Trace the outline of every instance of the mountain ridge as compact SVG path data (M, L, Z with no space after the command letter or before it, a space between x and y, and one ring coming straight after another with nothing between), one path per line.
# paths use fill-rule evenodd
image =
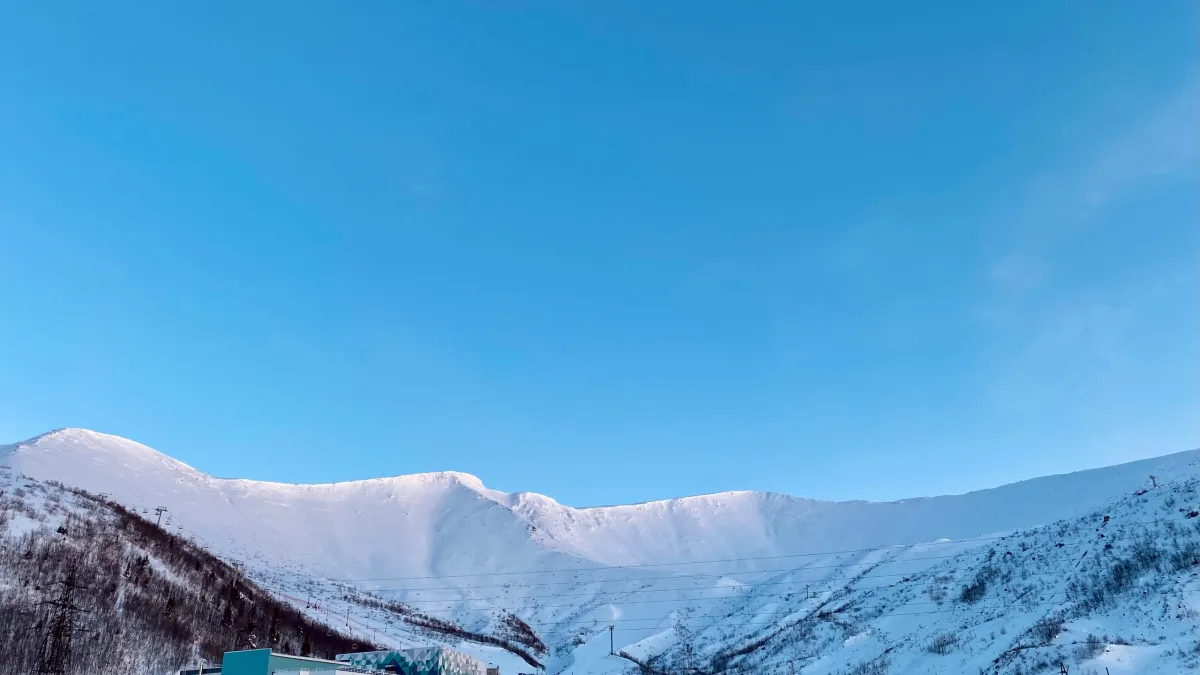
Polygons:
M825 502L772 493L736 492L578 510L536 493L505 493L490 489L455 472L315 485L298 485L212 477L134 440L70 428L7 447L0 462L28 475L107 494L142 513L163 505L178 523L228 556L305 561L315 575L345 577L412 576L501 572L588 563L619 566L686 562L710 558L750 558L917 543L1010 531L1093 509L1113 495L1134 491L1154 472L1164 479L1196 469L1196 452L1187 452L1115 466L1029 480L971 493L887 502Z
M537 493L492 491L468 474L445 472L329 484L299 485L211 477L133 440L70 428L0 448L0 473L77 487L157 522L165 506L164 525L246 571L247 575L330 625L387 630L393 621L408 622L417 632L391 635L400 644L425 644L415 612L452 627L439 635L501 634L514 614L548 645L547 672L579 675L626 673L629 662L609 655L608 626L619 625L617 647L645 663L687 664L694 657L691 626L705 623L713 665L746 656L750 674L757 663L775 663L797 645L806 644L837 661L811 663L804 675L861 672L832 664L884 659L903 641L909 662L929 660L922 645L961 629L954 612L968 612L980 626L1000 620L1000 633L979 627L960 656L980 663L1025 652L1024 637L1042 623L1046 607L1073 592L1078 631L1102 620L1140 641L1135 653L1150 656L1167 644L1134 625L1095 613L1102 599L1080 605L1079 583L1095 588L1095 576L1134 570L1153 584L1170 584L1163 603L1184 603L1200 545L1196 496L1200 453L1189 451L1108 467L1043 477L970 493L884 502L823 502L774 493L740 491L609 507L571 508ZM1127 582L1111 584L1124 612L1140 608ZM891 612L906 626L898 636L875 611ZM1156 571L1138 561L1150 554L1172 564ZM756 632L760 620L778 617L766 638ZM944 661L936 672L971 672ZM1183 547L1152 548L1151 541ZM1019 633L1003 638L1006 625Z
M521 499L546 500L563 508L580 511L641 507L706 499L750 496L787 499L818 504L897 504L935 499L966 496L1030 482L1141 464L1155 466L1170 458L1200 457L1200 448L1181 451L1113 464L1027 478L995 486L962 492L908 497L892 500L851 499L847 500L823 500L774 491L741 489L655 499L624 504L609 504L578 507L564 504L549 495L532 491L505 492L489 488L480 477L468 472L447 470L373 477L323 483L294 483L280 481L214 476L198 469L161 451L129 438L80 427L63 427L48 431L25 440L0 446L0 458L25 448L37 447L39 442L61 436L101 440L146 451L155 457L212 480L251 484L258 486L284 486L294 488L362 487L367 485L392 482L446 482L459 484L489 495L501 495L507 498L508 505Z

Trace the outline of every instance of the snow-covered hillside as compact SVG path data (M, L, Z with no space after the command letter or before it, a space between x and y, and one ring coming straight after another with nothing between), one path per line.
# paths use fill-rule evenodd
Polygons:
M224 651L259 645L329 657L363 645L363 639L330 628L244 577L235 568L182 537L168 533L148 520L96 495L50 481L38 481L0 466L0 675L58 672L64 675L166 675L185 665L219 662Z
M0 450L0 461L25 474L110 494L120 502L145 508L166 505L176 520L223 550L259 550L309 564L318 575L352 577L449 575L564 567L579 561L607 565L638 565L729 558L750 558L959 538L1032 526L1077 514L1144 483L1152 473L1165 480L1196 470L1196 453L1188 452L1114 467L1037 479L970 494L890 502L822 502L769 493L733 492L624 506L574 509L537 494L489 491L475 476L450 471L322 485L296 485L213 478L148 447L129 440L80 429L64 429Z
M218 554L245 563L255 578L328 621L403 643L413 637L394 626L404 618L389 601L469 630L499 635L509 611L528 624L546 646L539 659L550 672L617 673L640 661L650 670L828 673L890 661L894 672L974 672L1015 645L1011 644L1041 617L1064 603L1066 585L1090 569L1074 557L1094 550L1097 521L1105 513L1123 543L1178 519L1181 533L1198 521L1186 517L1195 508L1196 452L1179 454L951 496L888 503L815 501L771 493L736 492L626 506L574 509L535 493L501 493L487 488L473 476L451 472L306 486L213 478L136 442L80 429L55 431L0 450L0 462L36 479L51 479L99 493L141 511L165 505L171 524ZM1155 579L1155 600L1187 601L1195 566L1171 570L1138 568ZM1004 615L1003 635L985 640L968 629L986 616ZM925 643L952 634L957 659L932 658ZM962 589L993 568L979 599L961 600ZM1185 549L1192 534L1175 536L1166 556ZM1191 619L1166 626L1156 650ZM787 642L771 631L793 631L806 636ZM1058 584L1039 585L1020 576L1039 575ZM1013 656L1004 665L1006 673L1027 662ZM899 616L932 607L924 620ZM610 637L627 658L609 656ZM1115 637L1132 642L1127 623Z

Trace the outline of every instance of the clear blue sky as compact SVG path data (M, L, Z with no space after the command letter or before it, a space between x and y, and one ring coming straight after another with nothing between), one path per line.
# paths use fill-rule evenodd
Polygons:
M1196 2L834 3L770 2L493 2L23 2L0 7L0 442L11 442L60 426L81 426L135 438L215 475L294 481L326 481L445 469L473 472L495 489L540 491L573 505L624 502L730 489L765 489L823 498L889 498L956 491L1197 447L1200 427L1200 230L1198 226L1197 7Z

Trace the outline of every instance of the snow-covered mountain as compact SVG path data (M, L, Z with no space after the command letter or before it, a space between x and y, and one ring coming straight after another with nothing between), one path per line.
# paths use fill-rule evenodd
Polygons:
M761 492L732 492L623 506L574 509L539 494L494 492L468 473L444 472L318 485L299 485L214 478L135 441L81 429L62 429L0 450L0 462L34 478L59 480L141 508L167 507L173 518L222 550L254 550L308 563L317 574L339 577L440 576L563 567L578 562L619 566L734 558L742 559L962 538L1038 525L1085 511L1146 482L1152 473L1165 481L1196 469L1197 453L1186 452L1124 465L1041 478L968 494L889 502L825 502Z
M225 651L268 642L281 650L327 657L361 648L363 640L306 615L285 599L245 578L234 566L218 559L202 547L156 527L154 523L98 496L54 482L37 481L0 465L0 675L19 675L58 670L65 675L166 675L185 665L219 662Z
M1130 523L1145 509L1123 502L1142 489L1159 501L1152 522L1183 518L1194 508L1197 452L1186 452L1122 465L1036 479L967 494L887 502L823 502L770 493L734 492L622 506L575 509L533 493L510 494L488 489L473 475L445 472L320 485L297 485L214 478L134 441L85 430L67 428L0 449L0 463L28 476L83 488L140 511L166 506L170 524L224 557L243 562L260 581L293 598L315 593L326 609L335 602L346 623L387 632L388 612L340 589L351 587L482 632L495 628L499 611L513 611L547 642L545 664L551 672L620 672L631 661L608 656L609 624L618 626L611 637L630 659L723 660L726 665L765 655L763 644L728 659L718 651L759 640L734 626L783 626L810 610L829 613L828 603L851 602L869 577L872 590L926 576L951 589L930 603L954 602L964 565L977 570L986 564L979 557L1003 535L1033 537L1042 546L1038 528L1059 527L1083 537L1087 518L1122 506ZM854 645L896 649L882 636L907 633L869 624L876 619L843 622L873 637L846 636L846 646L821 637L826 655L793 664L806 672L834 672L850 662L831 655ZM901 586L882 593L899 607L915 601ZM692 635L705 633L704 646L691 647ZM974 603L960 603L963 612L980 611ZM967 672L930 666L928 672Z

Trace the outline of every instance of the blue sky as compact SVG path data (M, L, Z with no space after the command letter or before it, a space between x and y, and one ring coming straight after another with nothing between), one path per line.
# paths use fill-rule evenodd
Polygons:
M212 474L290 481L326 481L444 469L474 472L495 489L540 491L571 505L625 502L731 489L765 489L821 498L889 498L951 492L1193 448L1200 430L1197 13L1195 2L999 3L857 3L531 2L417 3L17 3L0 11L0 443L70 425L134 437Z

